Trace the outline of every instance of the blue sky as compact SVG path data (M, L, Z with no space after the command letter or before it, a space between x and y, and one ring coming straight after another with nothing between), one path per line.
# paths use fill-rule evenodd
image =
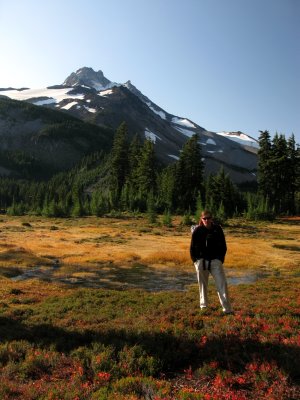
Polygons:
M112 81L123 83L129 80L144 94L166 111L178 116L188 118L210 131L242 131L258 139L259 130L269 130L272 137L277 131L289 137L293 133L300 144L300 0L43 0L0 0L0 87L21 87L40 88L63 82L70 73L84 66L103 71L104 75Z

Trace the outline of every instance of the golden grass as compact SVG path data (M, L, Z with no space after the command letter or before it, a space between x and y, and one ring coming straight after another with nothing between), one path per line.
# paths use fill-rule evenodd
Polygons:
M258 223L257 227L249 225L246 234L238 228L229 227L226 235L228 251L226 257L226 266L237 268L258 268L262 267L282 269L285 270L297 268L300 264L300 220L294 217L292 225L290 220L279 221L276 223Z
M189 248L191 235L189 227L181 227L180 218L174 219L172 228L149 225L145 218L117 219L92 217L76 219L49 219L38 217L17 217L3 216L0 221L0 266L4 268L42 266L50 266L57 258L65 273L94 273L94 269L104 264L122 267L130 266L137 262L155 268L177 267L189 271L193 270L193 266L189 256ZM299 249L300 229L295 220L276 223L243 225L238 219L224 228L228 247L225 264L227 268L247 269L274 268L286 271L297 268L300 264L300 254Z
M13 264L20 266L18 267L34 266L38 265L43 264L49 265L49 260L46 258L38 255L31 251L21 247L16 247L12 246L9 250L3 249L3 247L0 251L0 266L5 266Z
M260 239L233 239L229 238L227 241L228 249L226 260L226 267L243 268L248 268L271 267L282 268L295 267L299 266L299 255L285 250L276 249L272 244L274 242L267 241L263 241Z
M142 260L148 264L156 264L173 263L178 265L183 264L189 264L190 262L190 257L189 252L187 249L180 251L173 250L170 248L171 249L167 250L153 252L142 259Z

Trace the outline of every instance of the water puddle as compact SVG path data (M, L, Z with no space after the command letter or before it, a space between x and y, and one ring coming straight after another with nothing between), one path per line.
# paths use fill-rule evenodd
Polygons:
M57 275L54 273L61 267L57 259L53 266L43 267L37 267L26 271L25 272L10 279L14 281L22 281L32 279L38 279L50 282L66 284L79 287L104 288L124 290L133 288L151 291L166 291L170 290L185 291L189 285L197 284L196 275L194 271L181 271L175 268L168 268L160 269L142 265L138 267L125 268L119 267L113 265L109 268L93 270L92 274L87 270L82 272L80 277L75 274ZM251 270L242 271L226 270L228 285L251 284L259 280L270 276L270 273ZM209 282L213 282L212 276Z
M37 267L24 271L22 274L15 276L10 279L13 281L21 281L31 279L39 279L46 280L47 278L51 280L51 276L53 275L54 271L58 269L60 265L58 260L56 260L52 266L42 267Z

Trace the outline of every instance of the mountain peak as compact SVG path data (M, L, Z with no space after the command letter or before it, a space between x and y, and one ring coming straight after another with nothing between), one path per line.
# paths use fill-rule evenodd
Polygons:
M114 84L104 76L103 72L100 70L97 72L92 69L93 68L87 67L83 67L74 72L73 72L67 77L63 83L63 85L68 86L87 86L93 88L97 90L102 90L107 89L113 86Z

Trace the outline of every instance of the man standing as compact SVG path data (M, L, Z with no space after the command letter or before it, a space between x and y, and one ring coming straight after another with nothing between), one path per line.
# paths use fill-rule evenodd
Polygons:
M194 230L192 234L190 249L190 254L195 266L199 286L200 302L200 308L205 310L208 304L207 294L209 273L213 276L217 290L218 296L224 313L231 314L232 310L229 298L226 278L223 267L225 256L227 249L225 237L221 226L216 224L212 220L212 215L210 211L204 210L201 215L199 224Z

